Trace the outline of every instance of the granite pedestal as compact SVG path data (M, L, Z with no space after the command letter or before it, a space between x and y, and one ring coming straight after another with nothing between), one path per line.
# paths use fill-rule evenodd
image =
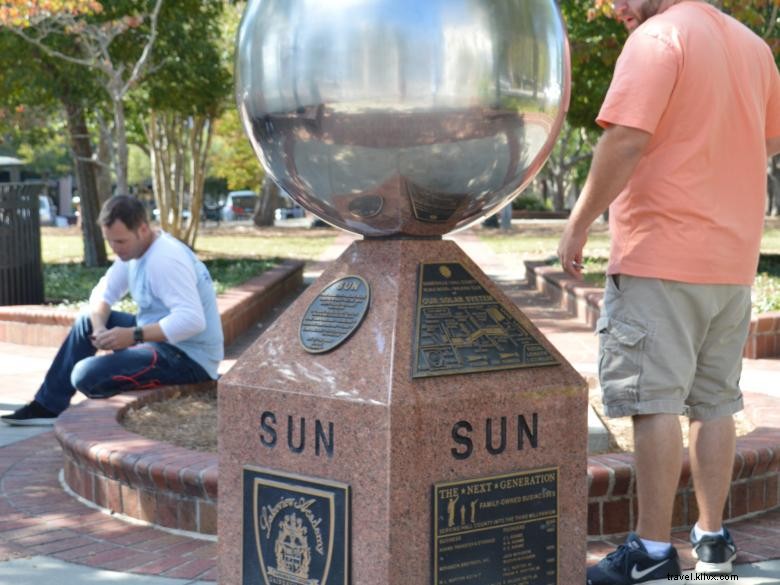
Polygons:
M220 584L403 585L575 584L584 582L587 498L587 390L584 381L544 337L457 246L449 241L392 239L355 241L240 359L219 384L219 572ZM417 359L418 266L422 263L461 264L558 363L553 365L504 369L472 367L472 373L415 377ZM299 342L299 326L308 306L325 286L345 276L360 276L370 285L370 303L363 322L345 342L328 353L311 354ZM319 507L331 516L321 519L312 502L322 495Z

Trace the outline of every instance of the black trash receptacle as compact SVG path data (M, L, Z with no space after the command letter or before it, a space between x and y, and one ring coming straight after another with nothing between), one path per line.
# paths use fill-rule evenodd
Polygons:
M41 304L44 299L43 273L41 255L41 240L39 210L39 196L43 191L43 185L31 183L0 183L0 305Z

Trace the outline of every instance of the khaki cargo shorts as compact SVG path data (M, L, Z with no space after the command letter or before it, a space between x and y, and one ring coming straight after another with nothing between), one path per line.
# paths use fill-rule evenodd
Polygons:
M703 285L621 275L607 277L603 313L596 326L600 341L599 372L605 414L610 417L665 413L686 415L695 420L707 420L731 415L744 408L739 384L743 349L747 336L750 319L750 287L735 285Z

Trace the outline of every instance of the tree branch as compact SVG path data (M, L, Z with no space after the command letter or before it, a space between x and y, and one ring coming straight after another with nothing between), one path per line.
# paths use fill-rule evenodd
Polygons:
M159 13L162 6L163 0L157 0L151 15L151 19L150 32L147 43L145 45L141 56L135 64L131 73L123 88L123 95L132 88L139 78L151 56L152 49L157 35Z
M38 38L30 36L25 33L20 29L15 28L8 28L10 30L25 41L40 49L48 56L63 60L70 63L91 68L98 68L95 64L95 59L87 59L74 57L53 49L44 43Z

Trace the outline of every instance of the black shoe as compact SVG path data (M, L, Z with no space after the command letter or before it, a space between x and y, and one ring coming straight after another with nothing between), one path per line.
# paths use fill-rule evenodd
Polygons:
M14 413L0 416L0 419L7 424L15 426L52 426L58 415L52 412L36 401L33 401L28 404L15 411Z
M669 583L668 576L679 576L681 572L677 551L673 546L666 557L660 558L654 558L649 555L640 538L635 533L630 533L625 542L596 565L587 570L587 585L631 585L640 583L651 584Z
M698 559L695 569L697 573L722 574L730 574L733 569L732 563L737 555L737 549L728 530L724 526L722 535L706 535L696 542L693 528L690 534L693 555Z

